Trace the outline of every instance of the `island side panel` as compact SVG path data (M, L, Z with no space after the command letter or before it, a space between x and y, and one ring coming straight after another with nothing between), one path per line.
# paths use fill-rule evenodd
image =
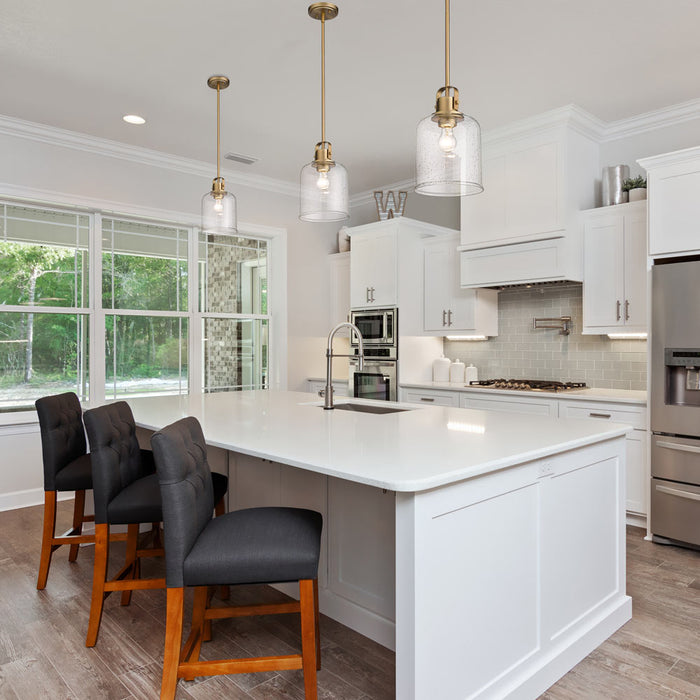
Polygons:
M397 698L439 697L443 700L470 698L536 697L591 651L631 616L631 606L624 589L624 438L617 438L426 492L397 495Z

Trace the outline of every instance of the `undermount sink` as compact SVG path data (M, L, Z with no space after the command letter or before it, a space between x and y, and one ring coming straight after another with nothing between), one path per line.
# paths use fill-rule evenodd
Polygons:
M332 410L342 410L367 413L382 414L407 411L413 409L364 404L354 403L337 403Z

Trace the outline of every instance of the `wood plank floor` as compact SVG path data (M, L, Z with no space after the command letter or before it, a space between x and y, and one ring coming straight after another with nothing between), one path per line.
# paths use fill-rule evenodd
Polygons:
M29 700L40 697L94 700L157 699L161 672L165 600L165 591L135 591L130 607L122 608L114 595L107 600L98 643L92 650L84 647L91 580L92 547L82 547L77 563L69 564L65 547L55 553L46 590L35 591L41 527L41 507L33 507L0 513L0 683L0 699ZM700 553L644 542L642 529L628 528L628 591L633 598L633 619L543 695L547 700L608 698L641 700L663 698L700 698ZM343 700L387 700L394 697L394 658L392 652L322 615L322 670L319 675L319 698ZM214 625L214 640L203 647L203 656L292 653L300 647L296 615L220 621ZM280 672L199 679L178 685L178 700L259 699L303 699L302 672ZM242 602L278 599L284 597L266 586L234 588L231 596ZM68 527L72 502L59 504L59 529ZM116 570L123 551L121 542L112 546L113 565ZM156 561L148 562L155 574L162 565Z

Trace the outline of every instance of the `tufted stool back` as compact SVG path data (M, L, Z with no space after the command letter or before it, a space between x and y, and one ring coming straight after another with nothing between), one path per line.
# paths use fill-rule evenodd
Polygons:
M135 423L131 409L126 402L122 401L85 411L84 418L90 444L92 459L95 518L95 523L108 523L108 507L111 501L127 487L137 480L153 472L153 465L145 463L137 440Z
M45 491L57 491L56 475L67 465L86 454L86 442L82 419L82 410L77 395L71 392L40 398L35 403L39 420L42 444Z
M200 424L195 418L187 417L170 425L153 435L151 443L157 465L163 506L163 518L168 526L164 529L166 557L166 582L168 587L180 587L184 586L183 569L184 562L198 536L213 517L214 498L211 474L207 460L205 439Z

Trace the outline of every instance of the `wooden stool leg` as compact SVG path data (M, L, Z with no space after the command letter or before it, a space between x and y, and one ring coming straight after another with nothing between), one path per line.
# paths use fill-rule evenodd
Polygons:
M57 491L45 491L45 498L43 520L43 529L39 571L37 583L37 589L41 590L45 588L49 571L53 549L52 542L55 532L56 513Z
M73 532L78 535L82 533L82 525L84 521L85 494L85 490L79 490L75 492L75 496L73 518ZM79 544L73 544L70 546L69 557L69 561L74 562L77 558L79 548Z
M175 696L178 677L178 668L182 639L184 592L184 588L167 588L166 626L163 670L160 699L165 700L173 700Z
M190 637L187 641L181 655L181 660L187 662L195 662L199 660L200 653L203 640L205 627L209 625L209 634L211 637L211 620L205 620L205 614L211 597L207 586L195 587L193 604ZM194 680L195 675L184 674L183 679L190 681Z
M138 566L137 557L138 540L139 532L139 523L133 523L128 525L127 536L127 545L126 550L125 567L131 567L125 578L132 579L137 578L137 570ZM121 605L125 606L130 604L132 590L123 590L121 597Z
M103 608L105 584L107 575L107 571L109 551L109 525L105 523L95 523L95 547L91 604L86 643L86 647L93 647L97 640Z
M317 676L316 641L315 622L316 616L314 600L314 582L310 580L303 580L299 582L300 592L301 622L302 650L302 661L305 695L306 700L317 700Z
M321 648L320 625L318 580L314 578L313 582L314 604L315 631L316 639L316 656L317 670L321 670Z

